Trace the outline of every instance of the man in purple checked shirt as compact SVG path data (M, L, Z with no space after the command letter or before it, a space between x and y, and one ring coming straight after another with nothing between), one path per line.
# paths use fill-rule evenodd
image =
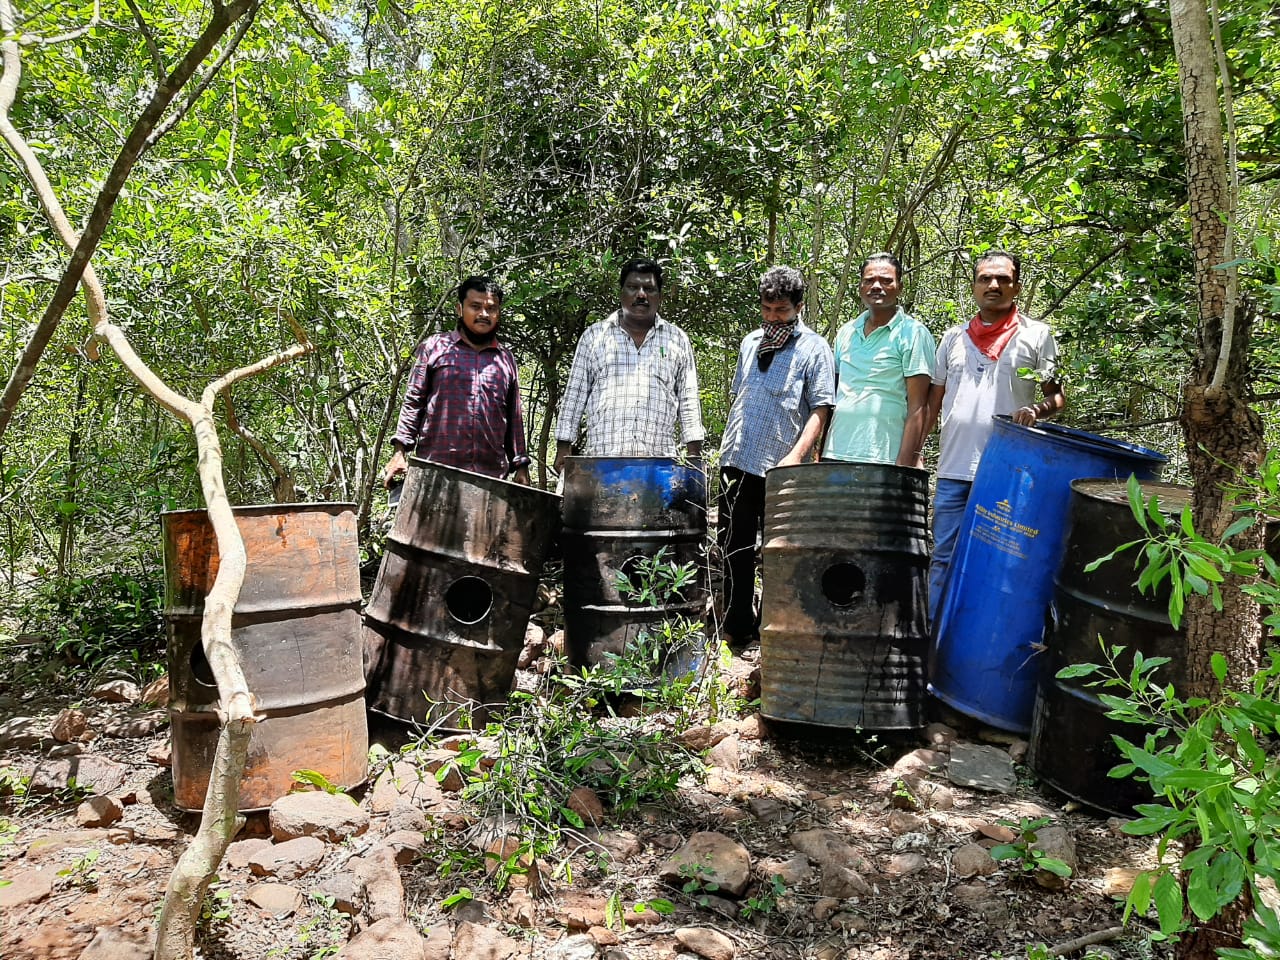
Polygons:
M430 336L418 346L393 441L395 452L385 470L384 483L389 490L397 486L406 470L408 452L432 462L499 478L512 477L517 483L530 484L517 367L513 354L497 340L503 293L499 285L487 276L470 276L459 285L455 310L459 319L455 330Z

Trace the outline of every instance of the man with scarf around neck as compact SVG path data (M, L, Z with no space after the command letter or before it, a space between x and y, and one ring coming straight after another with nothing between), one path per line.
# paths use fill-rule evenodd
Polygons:
M759 284L762 326L744 337L731 389L732 400L722 441L718 539L723 564L724 616L722 636L731 649L740 650L758 640L760 619L754 604L756 545L763 528L765 505L765 473L772 467L803 463L819 443L834 402L834 362L826 341L799 318L806 287L802 274L794 268L777 266L764 273Z
M992 417L1009 414L1015 422L1029 427L1064 410L1066 402L1062 387L1054 378L1058 347L1048 326L1021 313L1015 302L1021 290L1019 257L996 248L981 255L974 264L973 294L979 310L971 320L946 330L937 351L929 397L927 431L941 417L941 437L933 522L934 547L930 568L930 616L934 624L944 595L955 543L979 461L992 432ZM1030 378L1018 374L1025 368L1033 372ZM1042 398L1036 399L1037 378Z
M587 329L578 343L562 401L555 434L557 440L554 467L560 473L577 440L584 415L587 423L583 455L602 457L674 457L677 453L674 428L678 421L689 457L700 457L704 432L692 345L683 331L660 316L664 277L661 265L649 259L633 259L622 265L619 276L620 309Z
M433 462L503 479L513 472L516 483L530 484L517 366L511 351L497 341L503 292L498 284L486 276L470 276L458 286L455 310L458 318L455 330L430 336L418 346L394 437L395 451L384 473L384 483L390 490L406 472L408 452Z
M898 306L903 271L899 260L890 253L876 253L864 260L860 268L859 292L866 311L839 329L834 342L836 365L837 399L823 451L824 459L892 464L923 468L921 452L936 345L928 329Z

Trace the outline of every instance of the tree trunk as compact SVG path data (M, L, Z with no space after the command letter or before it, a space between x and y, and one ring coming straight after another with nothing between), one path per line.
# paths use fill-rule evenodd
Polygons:
M1179 68L1187 162L1188 208L1195 267L1199 349L1184 391L1183 429L1194 486L1193 511L1197 531L1216 542L1234 518L1225 485L1257 469L1264 447L1261 419L1246 403L1251 384L1247 359L1252 311L1228 303L1227 270L1217 268L1227 261L1228 224L1234 216L1234 197L1228 171L1210 20L1203 0L1170 0L1173 39ZM1261 633L1258 605L1242 593L1239 578L1229 577L1222 587L1223 610L1217 613L1208 598L1195 596L1188 600L1185 622L1187 641L1185 696L1214 698L1221 693L1209 667L1214 652L1224 653L1229 667L1228 684L1239 689L1259 665ZM1188 912L1189 930L1176 947L1178 960L1210 960L1221 947L1241 947L1241 927L1251 908L1247 898L1240 898L1203 926ZM1236 538L1232 545L1243 549L1261 546L1260 525ZM1215 383L1215 371L1224 355L1226 362Z

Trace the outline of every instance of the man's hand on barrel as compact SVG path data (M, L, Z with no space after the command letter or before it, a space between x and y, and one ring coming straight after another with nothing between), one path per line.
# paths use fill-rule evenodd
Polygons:
M384 487L390 489L397 480L407 472L407 460L403 450L397 447L384 472Z
M1019 408L1013 413L1013 419L1015 423L1026 426L1034 426L1038 419L1036 407L1033 404Z

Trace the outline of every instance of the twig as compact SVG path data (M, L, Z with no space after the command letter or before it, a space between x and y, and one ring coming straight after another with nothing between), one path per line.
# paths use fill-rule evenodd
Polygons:
M1066 956L1083 948L1117 939L1126 932L1126 928L1122 926L1116 926L1097 931L1053 946L1048 949L1048 956Z

